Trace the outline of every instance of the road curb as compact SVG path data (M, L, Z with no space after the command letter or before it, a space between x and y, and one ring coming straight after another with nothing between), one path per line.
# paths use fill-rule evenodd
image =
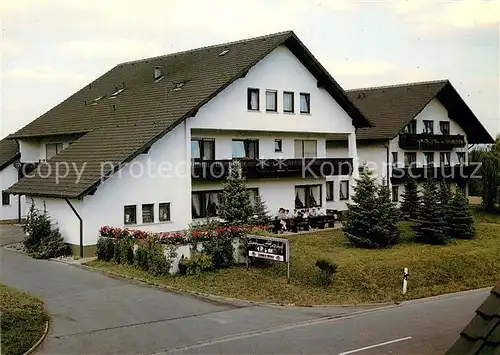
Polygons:
M35 352L40 345L42 344L46 337L49 331L49 326L50 322L51 321L47 320L45 325L45 329L42 335L39 339L30 349L26 351L23 355L29 355Z

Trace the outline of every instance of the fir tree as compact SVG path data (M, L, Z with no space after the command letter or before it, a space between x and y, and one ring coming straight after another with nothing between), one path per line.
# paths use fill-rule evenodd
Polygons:
M438 199L442 214L444 218L445 223L444 232L447 237L451 237L451 224L452 214L451 205L453 198L453 194L450 186L446 181L441 181L439 185L438 195Z
M230 164L229 170L229 174L226 180L223 184L223 190L221 194L220 215L225 221L231 224L240 223L246 224L253 215L254 211L250 199L250 195L245 183L245 179L242 174L241 166L239 162L235 161Z
M399 240L399 230L397 224L399 217L399 212L395 205L392 201L391 197L391 193L388 186L384 183L379 187L378 194L378 200L379 220L379 227L382 233L381 232L380 240L386 240L387 242L386 246L392 245L396 244Z
M343 225L343 231L351 244L358 247L371 248L377 248L389 246L397 240L397 234L390 222L386 219L392 215L393 211L387 209L387 197L390 204L390 197L385 189L379 197L379 189L376 184L371 172L364 166L360 173L360 177L357 181L352 198L354 204L348 204L348 210ZM382 200L385 202L381 205Z
M475 236L475 231L474 220L471 212L469 208L469 202L466 196L458 189L457 189L452 200L450 204L451 213L450 226L450 233L451 237L455 238L466 239L473 239Z
M268 225L271 221L270 211L268 209L265 202L262 198L260 194L257 194L255 202L254 211L254 223L258 224L259 225Z
M408 177L405 183L405 190L402 195L403 199L401 205L401 210L405 218L416 219L418 214L418 210L420 203L420 197L418 191L418 187L416 181L412 177Z
M416 224L413 226L416 233L415 239L420 242L431 244L445 244L448 242L448 238L445 233L446 223L438 198L438 194L436 186L433 182L429 180L424 185L421 201L418 211Z

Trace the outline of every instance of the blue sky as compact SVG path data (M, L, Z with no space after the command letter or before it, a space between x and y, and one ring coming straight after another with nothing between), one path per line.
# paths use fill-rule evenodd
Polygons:
M0 138L13 132L34 119L118 63L198 47L292 29L345 89L448 78L492 135L500 134L499 43L500 0L420 0L354 1L346 0L324 1L274 0L254 0L250 2L235 0L182 0L103 1L57 0L3 0L0 4L2 39L0 43L2 76L2 119Z

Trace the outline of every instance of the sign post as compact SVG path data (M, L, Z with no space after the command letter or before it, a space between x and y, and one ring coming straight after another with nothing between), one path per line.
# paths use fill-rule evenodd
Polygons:
M408 274L408 268L405 267L404 269L403 280L403 295L405 295L407 291Z
M289 257L290 255L289 242L287 239L279 238L255 236L246 236L246 246L247 266L248 268L248 258L252 257L287 263L287 278L290 279L290 261Z

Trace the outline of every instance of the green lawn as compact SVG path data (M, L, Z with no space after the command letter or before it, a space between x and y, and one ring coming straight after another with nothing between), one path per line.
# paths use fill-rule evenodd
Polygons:
M41 337L45 329L45 325L48 317L44 310L44 306L42 301L32 296L1 284L0 285L0 300L1 322L1 349L3 355L23 354L33 346Z
M408 222L403 222L401 226L404 242L395 247L385 250L366 250L347 247L341 230L324 230L305 234L289 235L291 254L291 281L286 283L286 264L275 264L266 268L254 268L236 267L202 274L195 276L179 276L163 278L154 278L139 270L129 267L96 261L89 264L91 266L139 278L149 282L167 285L180 290L188 290L243 299L301 305L338 304L355 304L377 302L389 302L402 300L402 277L404 266L409 268L408 292L405 299L412 299L476 288L492 286L500 278L500 216L476 214L477 239L469 241L459 240L449 246L436 246L416 244L410 241L413 232ZM320 257L335 261L339 266L333 285L327 289L318 285L316 262Z

